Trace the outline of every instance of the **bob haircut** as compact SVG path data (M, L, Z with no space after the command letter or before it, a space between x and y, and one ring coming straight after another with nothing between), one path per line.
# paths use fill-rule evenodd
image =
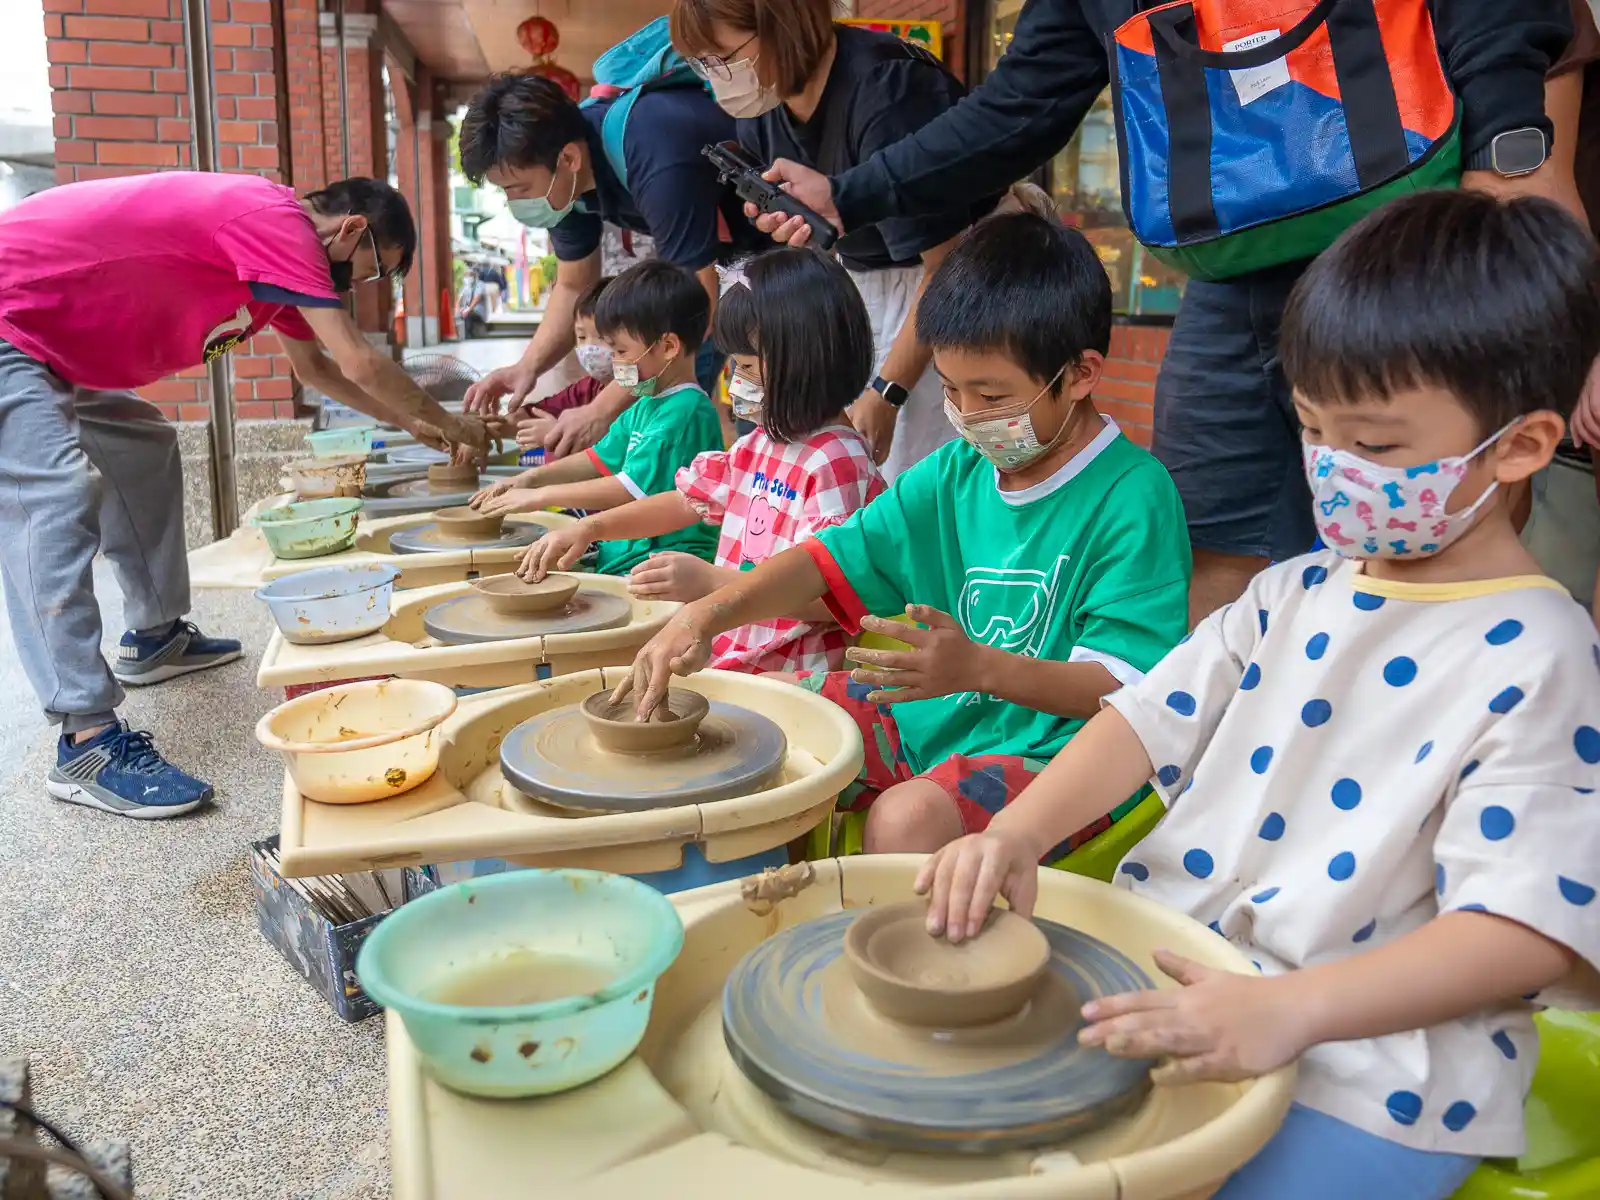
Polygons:
M720 54L712 24L721 23L742 36L759 38L760 50L755 66L759 83L789 97L802 91L821 64L834 35L833 0L676 0L670 16L670 32L674 47L687 58L702 59Z
M1289 382L1305 398L1319 405L1387 398L1397 392L1431 386L1450 392L1476 419L1483 437L1536 410L1552 410L1569 417L1600 349L1600 251L1587 231L1555 203L1534 197L1501 201L1468 189L1421 192L1395 201L1360 220L1313 262L1291 292L1281 328L1280 352Z
M1054 220L1025 211L993 216L980 222L956 244L929 281L917 308L917 338L931 348L1000 354L1025 370L1042 388L1052 380L1051 395L1059 394L1063 367L1078 362L1087 351L1108 352L1112 323L1112 301L1109 277L1090 243L1081 233Z
M873 367L873 338L866 306L848 273L835 259L812 248L785 247L745 260L739 267L748 283L729 283L720 298L715 315L714 338L719 349L729 355L759 355L762 364L764 399L761 424L774 439L785 442L800 441L824 426L860 396L870 380Z
M618 275L599 295L593 316L598 333L607 339L622 330L650 346L670 333L679 336L685 355L693 355L705 339L710 313L709 297L697 278L684 268L657 258L639 263Z

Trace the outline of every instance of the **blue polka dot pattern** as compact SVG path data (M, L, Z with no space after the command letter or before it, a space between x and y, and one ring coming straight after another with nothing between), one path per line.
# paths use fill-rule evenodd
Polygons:
M1470 903L1456 907L1456 911L1463 912L1467 912L1488 913L1487 907L1480 903Z
M1211 855L1203 849L1194 848L1187 851L1182 859L1185 870L1193 876L1200 879L1208 878L1212 874L1214 867L1214 862Z
M1273 757L1273 749L1269 746L1260 746L1251 754L1250 765L1253 772L1259 775L1265 773L1269 767Z
M1258 617L1261 634L1265 635L1268 629L1269 618L1267 610L1261 608L1258 612Z
M1219 936L1225 936L1218 921L1212 920L1207 927Z
M1514 1043L1506 1032L1502 1030L1494 1033L1491 1039L1496 1047L1507 1060L1515 1060L1518 1056L1518 1052Z
M1258 686L1261 678L1260 666L1252 662L1246 669L1239 684L1240 690L1252 690Z
M1491 805L1484 808L1480 815L1480 829L1484 837L1491 841L1503 840L1515 830L1515 820L1513 814L1503 806Z
M1302 573L1302 583L1304 588L1308 589L1325 581L1328 573L1326 567L1319 565L1312 565L1305 568Z
M1271 887L1255 894L1250 897L1251 902L1259 904L1269 901L1279 893L1281 889L1278 887Z
M1585 763L1594 764L1600 763L1600 731L1590 726L1585 725L1577 728L1574 734L1573 743L1575 752Z
M1442 896L1446 888L1447 879L1445 869L1442 864L1436 864L1435 869L1435 889L1437 894Z
M1330 861L1327 868L1328 874L1333 880L1341 882L1349 879L1354 874L1356 867L1356 859L1353 853L1346 851L1335 855Z
M1381 608L1385 602L1384 597L1358 591L1353 594L1353 604L1362 611L1375 611Z
M1258 836L1264 840L1273 841L1279 840L1284 835L1286 824L1284 817L1275 811L1267 815L1258 832Z
M1413 1125L1420 1118L1423 1102L1419 1095L1411 1091L1397 1090L1386 1098L1385 1105L1390 1115L1397 1123L1407 1126Z
M1593 794L1595 789L1591 788L1580 787L1574 786L1572 790L1577 794L1584 795L1588 795Z
M1192 716L1196 710L1196 700L1191 694L1180 690L1171 692L1166 698L1166 706L1183 717Z
M1459 780L1465 780L1475 773L1481 764L1478 759L1473 759L1463 766L1459 776Z
M1169 788L1176 784L1182 773L1181 768L1171 763L1160 768L1157 778L1162 785Z
M1358 782L1349 778L1342 778L1334 784L1331 793L1331 800L1337 808L1346 811L1352 810L1360 804L1362 797L1362 790Z
M1303 721L1306 726L1312 728L1320 727L1330 719L1332 711L1331 705L1327 700L1318 698L1307 702L1303 707L1301 715Z
M1329 643L1329 635L1323 631L1311 636L1306 645L1305 652L1308 659L1315 661L1323 658Z
M1417 672L1417 665L1414 660L1406 656L1399 656L1390 660L1383 669L1383 677L1386 683L1394 687L1404 687L1415 679Z
M1352 936L1352 942L1357 943L1362 943L1368 940L1375 931L1377 923L1376 917L1355 932Z
M1148 881L1149 875L1148 867L1141 863L1134 861L1127 861L1122 863L1120 869L1121 873L1127 875L1140 882Z
M1415 758L1415 762L1419 764L1427 758L1434 748L1434 743L1430 740L1422 745L1419 749Z
M1514 686L1510 686L1501 691L1490 701L1489 706L1490 711L1499 715L1507 714L1525 697L1521 689Z
M1594 887L1582 883L1563 876L1558 876L1558 888L1563 898L1575 906L1586 906L1594 899L1596 892Z
M1452 1132L1461 1132L1476 1117L1476 1108L1470 1103L1463 1100L1454 1103L1449 1106L1443 1115L1442 1122L1446 1128Z
M1498 623L1486 633L1485 639L1489 644L1497 646L1504 645L1512 641L1522 633L1524 628L1521 622L1514 619L1507 619Z

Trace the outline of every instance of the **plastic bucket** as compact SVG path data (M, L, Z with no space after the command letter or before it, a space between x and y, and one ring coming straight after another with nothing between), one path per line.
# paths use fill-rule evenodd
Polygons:
M308 434L305 440L314 458L338 457L348 455L367 455L371 450L377 430L375 426L328 429Z
M348 641L380 630L390 617L393 586L401 573L391 565L376 564L314 568L272 581L256 591L256 597L266 603L281 633L290 643L312 645Z
M363 501L353 498L329 498L317 500L291 503L281 507L262 510L255 519L275 556L287 560L310 559L342 551L354 542L357 517Z

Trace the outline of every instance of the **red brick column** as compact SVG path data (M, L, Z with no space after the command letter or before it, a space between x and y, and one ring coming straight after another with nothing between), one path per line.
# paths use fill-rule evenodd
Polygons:
M1101 412L1113 418L1131 439L1146 447L1150 445L1153 420L1153 403L1155 383L1170 335L1170 327L1118 325L1113 328L1111 343L1102 380L1095 393L1096 404Z

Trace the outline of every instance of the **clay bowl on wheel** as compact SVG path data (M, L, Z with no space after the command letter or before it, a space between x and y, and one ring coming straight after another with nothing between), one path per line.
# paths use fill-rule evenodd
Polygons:
M592 694L580 706L591 734L602 749L614 753L641 754L677 748L692 742L709 708L709 703L701 693L686 689L669 689L665 699L646 722L637 721L635 700L630 697L617 704L610 703L610 689Z
M427 481L432 488L440 490L476 489L479 477L478 467L475 463L459 464L447 463L430 464L427 469Z
M433 519L442 535L458 539L490 539L498 537L501 533L504 519L503 514L487 515L469 506L458 506L438 509L433 514Z
M502 574L472 581L472 588L483 596L492 610L503 615L526 615L556 610L567 604L578 590L579 580L569 575L553 574L536 583L528 582L513 574Z
M918 901L868 909L850 925L843 939L843 953L857 988L881 1015L906 1025L951 1028L993 1023L1019 1011L1035 992L1049 964L1050 946L1044 934L1033 923L1009 911L993 910L979 935L956 945L926 932L927 904Z

